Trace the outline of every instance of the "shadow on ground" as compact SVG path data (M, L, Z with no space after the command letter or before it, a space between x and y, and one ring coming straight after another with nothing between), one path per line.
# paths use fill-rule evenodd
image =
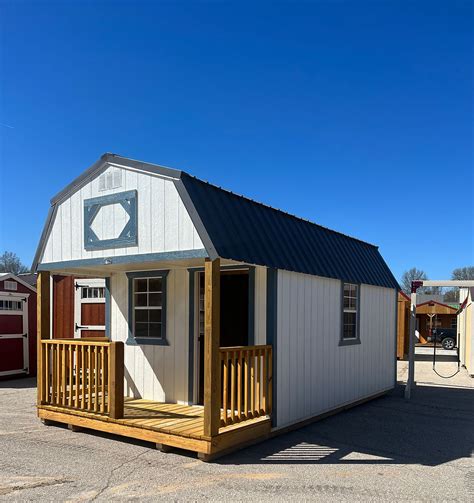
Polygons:
M398 387L388 395L325 419L293 432L279 436L216 461L221 464L299 464L312 463L335 464L417 464L434 466L462 458L470 458L474 447L474 389L442 387L420 386L415 388L410 402L403 398L403 385Z
M36 381L36 377L24 377L20 378L11 379L5 378L0 381L0 389L23 389L36 388L37 383Z

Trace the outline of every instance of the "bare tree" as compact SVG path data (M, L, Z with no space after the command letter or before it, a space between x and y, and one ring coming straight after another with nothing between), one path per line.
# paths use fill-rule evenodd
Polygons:
M466 266L468 267L457 268L452 271L452 274L451 279L454 280L474 280L474 266Z
M426 274L423 270L420 270L414 267L404 272L401 278L401 283L402 289L405 293L409 295L411 291L411 285L412 281L421 280L427 280L428 278ZM419 292L422 293L426 293L426 289L420 289Z
M5 251L0 257L0 272L5 273L11 273L16 274L29 272L29 268L24 265L16 254L12 252Z
M474 266L467 266L465 267L457 268L452 271L451 280L474 280ZM459 302L459 287L454 288L450 289L445 293L444 298L445 302Z

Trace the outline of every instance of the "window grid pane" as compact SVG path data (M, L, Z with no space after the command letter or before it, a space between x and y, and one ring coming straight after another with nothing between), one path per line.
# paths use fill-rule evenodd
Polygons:
M342 332L343 339L356 339L358 334L357 333L358 302L358 294L359 290L356 284L345 283L343 287L343 309Z
M135 337L143 338L147 337L158 338L162 339L162 317L163 295L163 278L159 277L154 277L150 278L138 278L134 279L134 311L135 315L134 328L134 333Z

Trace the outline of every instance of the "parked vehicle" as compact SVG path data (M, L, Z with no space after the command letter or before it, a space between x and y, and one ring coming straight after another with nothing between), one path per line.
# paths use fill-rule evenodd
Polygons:
M457 330L454 328L436 328L431 330L431 335L428 339L429 342L433 342L435 341L441 343L443 348L449 350L453 350L456 346L456 339L457 333L456 335Z

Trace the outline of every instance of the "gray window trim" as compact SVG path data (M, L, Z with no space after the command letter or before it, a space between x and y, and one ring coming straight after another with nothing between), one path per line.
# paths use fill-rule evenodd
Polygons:
M129 281L128 290L128 336L126 344L135 346L140 345L159 345L168 346L167 333L166 329L167 327L166 321L167 317L167 277L169 273L169 270L158 270L154 271L126 272ZM134 320L133 291L133 281L137 278L153 278L156 277L161 277L163 282L162 320L162 338L144 337L138 338L134 336Z
M341 306L340 310L341 314L341 320L340 335L339 346L348 346L361 344L360 335L360 313L361 291L361 284L356 282L350 281L341 281ZM356 285L358 294L357 296L356 317L357 315L356 326L356 338L344 338L343 334L344 332L344 284L349 284Z
M131 190L123 192L102 196L84 200L84 248L89 251L92 250L107 249L120 247L137 245L138 240L137 231L137 190ZM111 239L99 239L91 227L95 219L101 208L113 204L120 204L129 215L129 219L118 237Z

